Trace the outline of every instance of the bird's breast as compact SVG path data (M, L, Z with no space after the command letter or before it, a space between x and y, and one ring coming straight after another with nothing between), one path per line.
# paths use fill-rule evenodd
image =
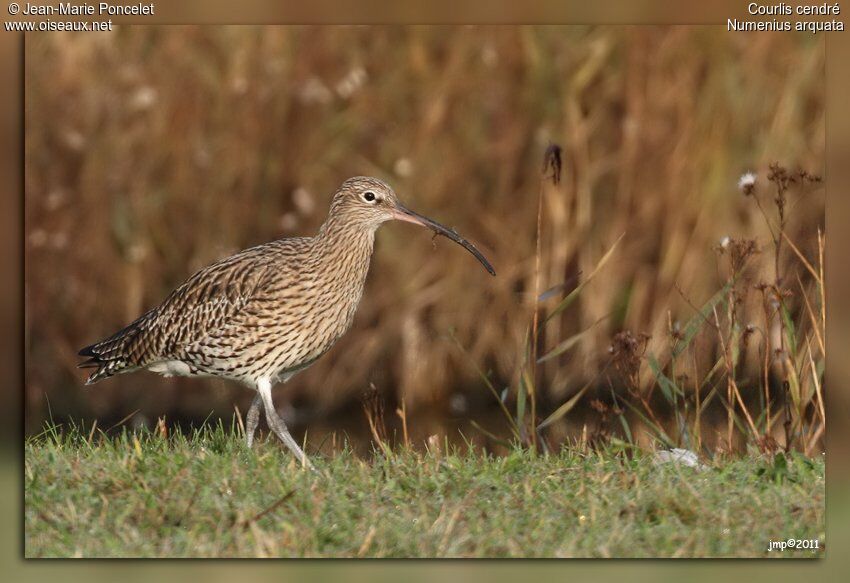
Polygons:
M274 353L269 355L274 362L277 373L305 366L318 358L332 347L339 338L349 330L363 294L371 256L371 240L366 244L353 244L338 247L321 256L317 262L304 272L285 299L276 306Z

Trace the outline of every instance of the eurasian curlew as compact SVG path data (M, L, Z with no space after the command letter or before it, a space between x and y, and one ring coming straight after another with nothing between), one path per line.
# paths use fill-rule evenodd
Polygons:
M115 334L78 352L89 359L78 366L98 368L86 380L87 385L120 373L144 369L170 376L211 376L237 380L257 392L246 416L247 445L251 447L259 419L263 407L269 427L306 467L312 465L275 410L270 391L276 382L285 382L319 358L348 330L363 292L378 226L389 220L403 220L425 227L462 245L480 261L492 276L496 271L473 245L453 231L404 207L388 184L374 178L357 177L346 180L334 194L328 217L315 237L286 238L250 248L198 271L173 292L164 301Z

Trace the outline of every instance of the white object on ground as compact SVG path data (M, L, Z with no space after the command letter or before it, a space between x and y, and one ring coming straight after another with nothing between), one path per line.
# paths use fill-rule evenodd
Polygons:
M697 454L690 450L678 448L658 451L653 455L653 462L657 465L672 463L680 464L700 470L707 469L707 466L699 462Z

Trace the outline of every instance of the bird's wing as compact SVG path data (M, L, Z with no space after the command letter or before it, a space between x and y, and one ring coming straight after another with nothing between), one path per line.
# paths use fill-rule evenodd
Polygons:
M106 339L81 350L79 355L91 357L79 366L99 367L87 382L93 382L120 372L125 369L142 367L153 362L178 357L182 349L200 341L225 326L246 307L268 281L271 274L273 250L268 246L260 246L241 252L202 269L177 288L158 306L152 309L124 328Z

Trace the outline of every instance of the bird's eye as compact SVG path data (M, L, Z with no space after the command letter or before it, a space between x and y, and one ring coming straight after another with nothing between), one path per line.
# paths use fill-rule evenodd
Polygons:
M363 197L365 201L369 202L373 202L376 198L374 193L370 191L368 191L364 193Z

